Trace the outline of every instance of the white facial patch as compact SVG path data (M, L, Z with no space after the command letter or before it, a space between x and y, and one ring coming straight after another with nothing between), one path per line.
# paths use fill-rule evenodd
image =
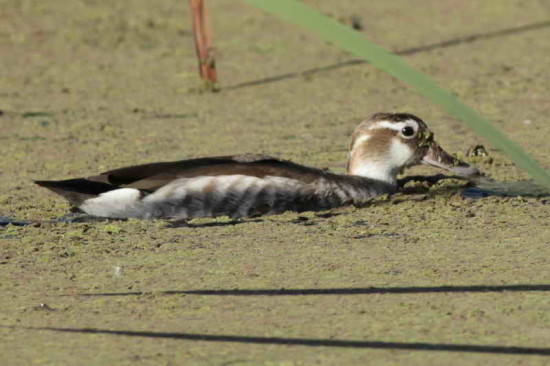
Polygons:
M396 176L400 169L407 165L414 153L409 146L398 138L393 137L391 140L389 148L385 154L380 158L377 159L359 158L351 162L349 174L361 176L377 180L386 182L390 184L396 184Z
M391 161L391 165L398 167L401 167L407 164L413 154L413 152L407 144L402 142L396 138L392 138L389 154L389 158Z
M417 122L414 120L410 119L405 121L400 122L382 121L377 122L370 127L369 130L382 129L389 129L394 130L399 132L403 130L404 127L409 126L413 128L416 134L416 131L417 133L419 127Z

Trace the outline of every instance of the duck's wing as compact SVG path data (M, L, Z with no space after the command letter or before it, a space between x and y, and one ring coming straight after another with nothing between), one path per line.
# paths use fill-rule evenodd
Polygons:
M239 155L235 156L229 156L202 158L170 162L155 163L133 166L112 170L85 179L90 181L104 183L112 186L132 188L152 192L164 186L177 179L204 176L239 175L244 175L262 178L268 176L275 176L294 179L304 183L310 183L317 179L330 173L324 170L308 167L272 157L261 155Z

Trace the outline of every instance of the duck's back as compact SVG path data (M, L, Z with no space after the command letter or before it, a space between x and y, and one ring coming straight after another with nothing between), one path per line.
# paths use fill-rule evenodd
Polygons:
M263 178L267 176L276 176L294 179L305 183L309 183L329 173L326 171L263 155L253 154L242 154L244 155L213 157L192 159L170 162L163 162L140 165L111 170L85 179L89 180L124 187L139 189L145 191L152 192L180 178L191 178L209 176L218 176L241 175Z

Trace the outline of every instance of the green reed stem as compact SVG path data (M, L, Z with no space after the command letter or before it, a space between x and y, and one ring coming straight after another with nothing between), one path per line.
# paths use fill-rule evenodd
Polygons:
M518 144L506 137L504 133L475 111L465 105L455 96L442 88L429 76L412 68L401 58L372 42L356 31L296 0L245 0L252 4L289 22L305 28L353 55L362 58L383 71L416 88L418 92L434 102L439 104L450 114L465 122L479 135L486 139L511 159L515 164L529 173L537 182L550 189L550 172L542 167L521 148Z

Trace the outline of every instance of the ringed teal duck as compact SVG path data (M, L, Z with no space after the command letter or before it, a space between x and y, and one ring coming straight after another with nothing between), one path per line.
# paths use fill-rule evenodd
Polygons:
M202 158L170 162L151 163L112 170L90 177L56 181L36 181L37 184L61 195L82 212L95 216L113 218L139 218L143 219L164 218L180 220L197 217L227 216L234 218L280 213L287 210L298 211L323 210L349 204L359 206L375 196L394 193L397 189L397 174L404 168L423 163L450 171L456 175L469 176L479 174L477 169L449 155L433 139L434 135L420 118L408 113L376 113L356 127L351 139L346 174L339 174L261 155L244 155Z

